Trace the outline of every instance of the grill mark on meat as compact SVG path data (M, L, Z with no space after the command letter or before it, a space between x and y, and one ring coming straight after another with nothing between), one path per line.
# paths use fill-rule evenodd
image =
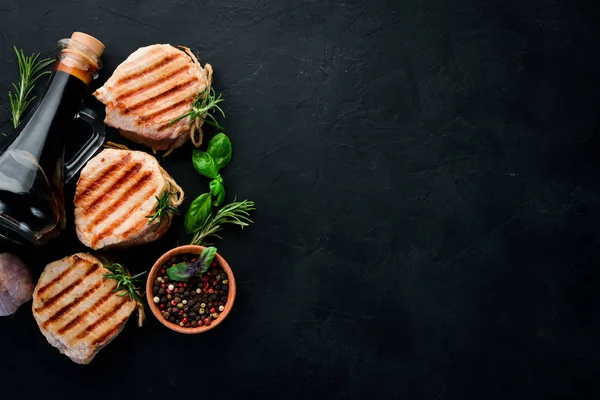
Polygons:
M118 199L110 205L107 209L103 210L97 218L90 224L93 226L106 219L109 215L113 213L132 196L138 192L148 184L153 176L153 172L147 172L142 175L132 187ZM127 213L120 218L113 222L95 237L91 240L91 245L93 249L99 241L113 233L113 231L119 227L123 222L130 217ZM149 196L140 199L137 204L131 206L133 210L140 204L146 200Z
M140 230L146 225L148 224L148 222L144 220L142 220L127 230L121 235L122 237L127 238L132 234Z
M109 167L102 171L102 173L83 189L76 194L74 202L79 203L96 190L112 175L117 172L122 168L130 161L131 157L131 153L127 153L123 158L116 163L109 166Z
M99 299L89 308L84 312L76 317L61 328L57 332L62 335L63 334L75 326L81 323L90 314L94 312L102 306L116 294L111 290Z
M114 326L114 327L110 329L95 340L94 339L93 345L98 345L102 343L108 338L114 335L118 334L118 333L121 329L124 323L128 320L129 316L128 315L124 317Z
M76 266L83 262L87 263L87 261L77 256L73 256L74 263L73 263L66 269L61 273L55 277L49 282L38 289L37 294L38 296L42 296L47 290L51 288L61 280L65 276Z
M175 98L187 88L196 84L196 80L192 79L177 84L172 87L164 92L153 97L147 98L135 104L128 107L121 112L126 115L136 111L148 105L154 105L160 102L164 102L166 97L167 98L173 94L175 94ZM187 96L185 100L190 100L196 97L194 96Z
M59 321L63 317L70 311L92 295L103 285L104 278L100 278L95 285L88 289L83 295L76 299L72 302L63 307L59 310L53 315L48 318L42 325L45 330L49 325Z
M141 71L136 72L122 78L117 81L117 86L123 84L127 83L135 79L145 76L162 67L163 67L179 57L179 55L172 54L165 57L159 62L153 65L152 65Z
M84 279L85 279L95 272L99 268L99 265L94 263L95 264L90 264L90 266L82 278L77 279L57 294L43 303L42 308L50 308L62 298L68 294L77 286L82 283ZM40 311L39 307L36 311Z
M94 322L86 327L82 332L77 335L76 339L79 340L85 337L95 330L99 325L108 320L118 313L121 308L129 302L124 297L120 297L121 301L113 306L111 309L106 312L101 316Z
M150 179L154 174L151 172L146 172L138 177L137 180L132 187L129 188L123 193L114 201L104 209L99 212L95 219L91 221L90 225L93 226L97 225L102 222L117 210L132 196L144 186Z
M189 71L190 67L189 63L185 65L161 78L147 83L145 86L135 87L123 93L117 95L112 103L122 103L133 96L142 94L180 76L185 72Z
M115 182L108 188L101 193L97 198L93 200L91 204L84 209L83 214L88 215L95 211L102 202L113 193L120 189L132 176L136 174L140 171L142 167L142 163L135 163Z
M145 122L149 120L157 119L162 116L163 116L176 109L180 108L185 105L190 105L193 101L193 99L184 99L165 108L157 111L151 114L148 114L139 118Z
M189 116L188 118L184 118L177 123L171 125L170 122L172 121L168 121L160 125L156 128L157 132L161 132L172 127L177 126L178 123L182 123L186 125L186 126L190 124ZM200 127L203 123L202 119L200 120Z

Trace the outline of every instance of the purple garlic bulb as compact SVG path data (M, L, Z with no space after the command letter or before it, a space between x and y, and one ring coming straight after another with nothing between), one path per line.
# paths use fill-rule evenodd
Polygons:
M34 288L30 268L26 265L15 255L11 253L0 253L0 316L7 316L15 313L20 306L32 299L32 295Z

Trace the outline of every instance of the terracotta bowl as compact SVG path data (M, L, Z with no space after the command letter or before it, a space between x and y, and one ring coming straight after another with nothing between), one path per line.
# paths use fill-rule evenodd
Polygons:
M197 245L185 245L173 249L167 252L156 261L149 273L146 286L146 296L149 307L156 318L166 327L177 332L187 334L196 334L205 332L214 328L220 324L229 314L234 303L236 295L236 282L232 270L224 258L217 253L214 260L219 264L228 276L229 285L229 289L227 301L225 305L225 309L221 312L219 317L208 326L190 327L182 327L164 319L158 306L153 300L152 285L163 264L173 257L179 255L188 254L199 255L205 247Z

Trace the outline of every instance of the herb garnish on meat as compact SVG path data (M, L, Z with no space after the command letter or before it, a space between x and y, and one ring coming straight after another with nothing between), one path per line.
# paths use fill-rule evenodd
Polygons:
M148 224L151 224L158 219L158 223L154 229L156 232L159 228L165 219L168 223L170 220L170 215L179 215L178 209L171 205L170 199L171 195L168 191L164 191L160 197L156 196L157 202L158 202L155 213L147 216L148 220Z
M132 277L122 264L110 262L103 258L104 263L103 267L111 273L103 274L103 276L108 279L113 279L117 281L117 285L114 291L117 295L121 297L129 295L130 299L135 301L140 304L142 304L142 299L138 285L141 285L141 276L145 274L145 271L133 276Z

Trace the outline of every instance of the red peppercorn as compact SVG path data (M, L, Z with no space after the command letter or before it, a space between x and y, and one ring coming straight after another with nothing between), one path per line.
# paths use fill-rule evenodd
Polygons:
M178 286L179 287L183 287L183 283L179 283Z
M166 271L164 268L160 270L161 275L162 274L165 274L166 272Z
M183 287L186 288L188 287L188 284L187 283L183 283Z
M202 326L203 325L203 321L201 320L199 320L198 322L197 320L198 326Z
M171 290L167 289L167 294L171 294L174 292Z
M208 290L209 294L213 294L214 292L214 291L212 288Z
M176 306L177 304L178 303L174 300L171 300L171 305Z
M165 288L166 286L166 284L162 283L161 286L161 288Z
M183 323L187 323L188 322L188 318L184 317L182 320Z
M184 313L183 309L182 311L181 309L178 314L181 315L185 314Z
M165 308L165 304L161 303L159 306L159 307L161 310Z
M205 318L203 321L206 326L207 324L207 326L211 324L211 322L210 318Z
M206 281L203 285L203 288L206 289L210 286L209 285Z
M216 310L214 307L210 309L211 314L212 313L215 313L216 311Z
M186 327L190 327L191 326L190 323L186 323L185 326Z
M215 261L213 261L211 265L212 267L216 267L217 266L217 262Z
M211 285L215 286L219 283L217 281L213 281L213 284Z

